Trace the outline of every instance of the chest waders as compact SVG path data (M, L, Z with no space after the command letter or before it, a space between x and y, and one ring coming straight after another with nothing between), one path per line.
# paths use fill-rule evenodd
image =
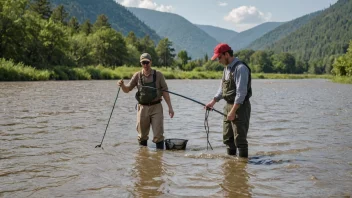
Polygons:
M145 83L144 77L142 74L142 72L139 73L139 81L142 86L139 87L135 97L139 104L146 105L152 105L153 103L158 104L156 103L160 103L160 101L152 102L157 96L157 90L155 89L150 89L143 87L146 86L156 88L156 72L154 69L153 80L153 81L149 83Z
M226 152L230 155L236 155L236 151L238 147L240 157L248 157L248 147L247 136L249 125L250 114L251 108L250 104L249 99L252 95L251 82L251 71L249 67L245 63L238 61L230 70L229 78L225 81L225 72L224 70L222 81L222 95L224 99L227 103L224 108L224 114L227 115L231 110L234 104L235 99L237 91L236 88L236 83L234 78L238 64L244 64L249 70L249 74L247 88L247 94L244 101L236 111L237 118L232 121L227 120L226 116L224 117L223 126L223 141L228 147Z

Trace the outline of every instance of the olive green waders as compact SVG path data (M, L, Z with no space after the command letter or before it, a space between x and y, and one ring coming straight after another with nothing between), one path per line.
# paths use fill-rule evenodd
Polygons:
M223 142L228 146L227 150L229 155L236 155L236 148L238 148L239 153L239 157L248 157L248 146L247 135L249 127L250 115L251 109L251 105L249 100L243 102L240 106L236 113L236 118L232 121L227 120L227 116L224 116L223 127ZM231 110L233 104L227 103L224 108L224 114L227 115Z

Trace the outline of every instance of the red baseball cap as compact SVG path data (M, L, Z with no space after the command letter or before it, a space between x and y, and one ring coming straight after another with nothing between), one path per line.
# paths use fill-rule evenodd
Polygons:
M214 60L219 57L220 54L228 51L232 49L231 48L228 44L222 43L218 44L214 49L214 54L211 59L212 60Z

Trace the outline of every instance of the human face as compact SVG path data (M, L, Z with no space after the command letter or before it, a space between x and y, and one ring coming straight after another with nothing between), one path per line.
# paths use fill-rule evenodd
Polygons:
M150 61L145 60L141 62L141 64L143 68L146 72L150 72L149 71L151 67L151 61Z
M227 65L226 62L227 64L226 53L222 53L218 56L217 60L220 61L218 62L226 66Z

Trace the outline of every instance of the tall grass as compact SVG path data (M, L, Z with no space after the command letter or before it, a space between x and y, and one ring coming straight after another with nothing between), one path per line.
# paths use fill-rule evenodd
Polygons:
M141 70L141 67L131 67L123 66L112 68L104 67L100 65L96 66L90 66L79 68L75 68L64 66L57 66L44 70L39 70L21 63L17 64L10 60L0 59L0 81L28 81L51 80L90 80L97 79L95 80L104 79L130 79L134 73ZM183 70L167 67L162 67L158 68L153 68L163 73L166 79L221 79L222 75L222 71L206 71L202 68L196 68L192 71L181 71ZM255 73L251 75L253 79L294 79L317 78L331 79L335 82L352 83L352 79L347 77L346 78L340 77L334 77L331 75L298 74L279 74Z

